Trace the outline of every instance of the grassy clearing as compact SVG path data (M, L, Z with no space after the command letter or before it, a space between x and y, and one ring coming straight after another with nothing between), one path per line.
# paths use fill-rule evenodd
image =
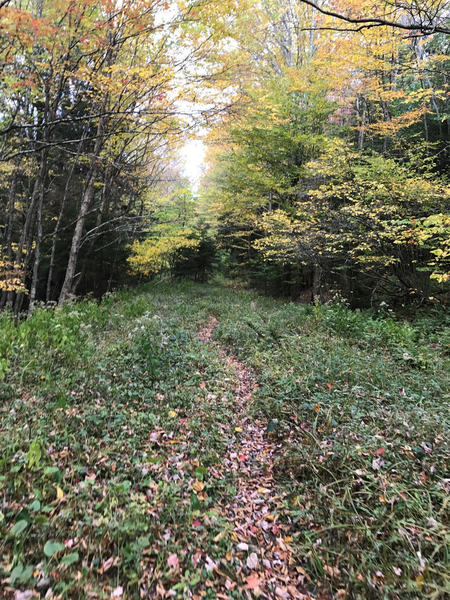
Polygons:
M284 443L277 467L278 484L289 494L279 513L296 522L293 540L310 594L324 598L410 598L445 597L448 533L444 522L449 483L446 478L448 407L445 403L445 335L440 314L419 316L414 324L394 321L390 316L351 312L344 306L299 306L219 287L181 284L168 286L156 285L108 296L100 306L88 300L54 311L39 310L16 330L7 315L0 315L1 423L0 485L3 500L0 516L1 586L14 598L14 588L69 598L109 598L114 590L131 598L173 590L173 597L216 598L214 562L232 577L228 562L235 541L232 528L221 515L220 503L234 494L233 475L224 469L220 459L234 435L233 374L227 371L214 346L201 343L196 334L212 314L219 319L215 337L255 370L260 388L248 412L277 420L276 433ZM248 592L236 585L229 598L244 598Z

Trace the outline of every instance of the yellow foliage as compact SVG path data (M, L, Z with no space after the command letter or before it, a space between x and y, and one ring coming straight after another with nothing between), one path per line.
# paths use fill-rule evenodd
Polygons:
M167 268L180 250L198 247L199 241L190 237L193 232L189 230L179 231L163 236L158 239L147 239L143 241L136 241L131 246L132 255L128 259L131 268L134 273L140 273L145 275L156 274Z

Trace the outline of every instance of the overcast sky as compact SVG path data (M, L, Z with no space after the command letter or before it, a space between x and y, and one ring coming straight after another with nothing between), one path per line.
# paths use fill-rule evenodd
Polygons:
M187 142L181 151L181 155L184 165L184 172L191 182L192 190L197 191L198 189L200 178L202 174L202 170L205 152L205 145L203 141L199 139L195 139Z

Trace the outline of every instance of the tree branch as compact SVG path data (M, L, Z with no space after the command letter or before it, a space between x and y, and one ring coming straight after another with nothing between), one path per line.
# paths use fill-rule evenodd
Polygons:
M427 24L423 23L417 24L405 24L398 21L392 21L379 17L351 17L332 11L326 9L320 6L315 2L311 0L298 0L302 3L308 5L322 14L347 22L351 24L356 24L361 26L355 31L359 31L364 28L379 26L385 26L410 31L417 31L423 36L432 35L436 33L442 33L450 36L450 29L439 25L433 25L431 22ZM321 29L319 26L317 29Z

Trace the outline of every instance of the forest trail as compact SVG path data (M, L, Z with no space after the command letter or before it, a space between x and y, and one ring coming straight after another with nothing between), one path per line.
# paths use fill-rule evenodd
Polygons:
M283 501L283 495L274 481L273 469L281 445L268 438L266 425L259 419L248 415L254 393L258 386L253 371L233 354L216 344L213 338L214 330L218 323L216 317L211 317L208 325L200 330L199 338L203 343L216 345L222 361L236 373L237 381L234 398L234 411L239 425L234 429L238 434L228 446L224 460L224 467L235 474L236 496L220 507L233 526L236 550L247 555L246 560L237 564L234 581L244 578L247 592L251 590L261 598L304 599L313 598L304 591L305 571L296 564L293 548L288 544L292 539L289 525L278 520L278 507ZM229 592L237 585L226 576L225 587Z
M309 306L273 299L233 287L182 282L157 282L109 295L99 304L89 298L54 311L40 309L16 327L6 313L0 321L0 349L6 354L6 379L0 383L0 555L0 598L10 600L112 600L334 600L447 598L448 417L445 397L448 368L441 317L410 322L352 310L340 304Z

